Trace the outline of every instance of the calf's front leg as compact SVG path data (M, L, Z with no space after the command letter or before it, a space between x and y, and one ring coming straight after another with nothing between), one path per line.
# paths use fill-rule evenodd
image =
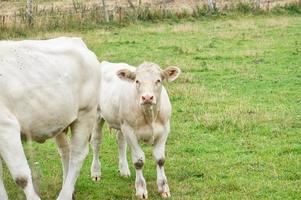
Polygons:
M169 130L169 125L168 125L165 132L156 140L153 149L153 155L157 164L157 184L159 193L161 194L163 198L167 198L171 196L169 187L167 183L167 179L165 173L164 167L165 161L165 146Z
M142 199L146 199L148 198L148 194L146 186L146 182L143 176L142 170L145 160L145 156L138 142L138 140L132 128L125 124L123 124L121 128L122 131L125 136L127 144L128 144L131 150L132 160L136 170L136 178L135 182L136 194L137 197Z

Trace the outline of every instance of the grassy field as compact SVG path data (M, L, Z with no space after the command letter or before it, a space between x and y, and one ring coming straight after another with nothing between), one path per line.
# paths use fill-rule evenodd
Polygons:
M301 199L301 16L255 16L232 19L224 19L197 21L182 21L178 23L165 22L156 24L147 23L131 25L123 28L107 28L78 32L65 33L61 32L39 33L32 38L47 38L65 35L82 37L91 49L97 54L100 59L137 65L144 61L154 61L162 66L175 65L179 66L183 72L180 78L174 83L166 84L173 106L172 130L167 145L166 171L173 199ZM119 177L118 168L117 147L114 134L110 135L106 129L101 154L103 180L97 184L90 180L91 152L86 160L76 185L76 200L110 199L135 199L134 175L127 179ZM50 140L44 144L24 144L29 161L42 199L51 200L56 198L61 188L62 174L60 159L53 141ZM151 155L151 148L145 145L146 163L144 170L150 199L160 199L156 185L155 163ZM6 167L4 179L11 200L25 200L23 193L13 182ZM131 165L132 174L134 174L133 166Z

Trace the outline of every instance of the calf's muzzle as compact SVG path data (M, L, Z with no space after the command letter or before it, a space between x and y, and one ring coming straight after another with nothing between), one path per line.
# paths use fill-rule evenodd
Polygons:
M155 104L156 103L155 99L153 95L143 95L142 94L141 99L142 104Z

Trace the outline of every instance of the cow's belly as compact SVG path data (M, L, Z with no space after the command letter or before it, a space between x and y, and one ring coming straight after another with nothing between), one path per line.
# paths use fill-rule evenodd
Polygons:
M71 124L76 118L78 109L75 104L71 104L71 102L60 102L57 107L53 107L49 105L42 108L38 108L36 113L35 111L29 116L24 113L20 116L19 114L18 119L20 120L21 128L21 132L26 134L27 136L32 137L33 140L40 142L42 142L49 138L53 137L57 134L61 132Z
M44 143L47 139L55 137L58 134L63 132L67 127L64 126L66 125L59 125L55 124L55 125L47 127L46 126L40 129L35 127L35 129L34 130L30 130L25 132L21 132L21 136L23 140L32 140L40 143Z
M43 142L47 139L52 137L61 132L67 127L76 119L78 112L78 99L74 93L73 89L67 84L58 82L53 84L36 86L37 87L19 87L20 92L13 91L10 95L7 95L7 99L10 99L7 104L13 114L15 115L19 122L22 134L28 138L38 142Z
M49 115L45 117L44 115L43 119L38 119L34 120L34 118L30 120L20 120L21 130L22 135L26 137L27 139L31 139L38 142L43 142L47 139L52 138L56 135L60 133L65 129L76 119L76 115L71 113L70 114L70 115L63 114L60 116L57 115L57 118L54 117L50 115Z

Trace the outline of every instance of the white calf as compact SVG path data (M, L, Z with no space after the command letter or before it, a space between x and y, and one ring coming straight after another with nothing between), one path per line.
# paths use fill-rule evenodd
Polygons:
M117 129L117 136L119 148L119 169L122 176L129 176L130 173L126 156L126 145L128 144L131 150L132 158L133 163L136 169L136 182L135 180L136 194L138 197L146 199L148 195L146 187L146 183L142 173L142 169L145 160L145 156L138 142L140 139L153 145L153 155L157 163L157 181L158 189L163 197L170 197L170 192L164 170L165 154L165 145L170 129L171 107L168 95L162 84L164 80L171 81L175 80L180 73L180 69L176 67L169 67L162 71L159 66L153 63L144 62L137 69L126 64L116 64L105 62L101 63L102 76L100 100L100 112L101 116L108 124L112 128ZM102 121L98 131L93 132L91 141L94 155L91 170L91 175L94 180L99 180L100 176L99 172L100 168L100 163L98 159L99 143L101 136Z

